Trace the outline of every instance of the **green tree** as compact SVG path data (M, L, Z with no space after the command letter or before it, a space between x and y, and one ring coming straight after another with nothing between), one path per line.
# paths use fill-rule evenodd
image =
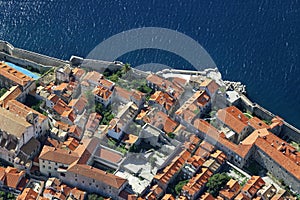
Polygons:
M124 73L128 73L126 72L130 71L131 67L129 63L126 63L122 68L122 72Z
M2 88L0 91L0 97L4 95L7 91L5 88Z
M175 187L175 191L177 195L179 195L183 187L183 186L187 184L189 180L185 180L178 182L178 183Z
M208 192L214 196L214 197L218 197L217 196L219 192L223 187L230 179L230 178L227 174L223 172L224 173L218 173L209 178L208 182L207 183Z

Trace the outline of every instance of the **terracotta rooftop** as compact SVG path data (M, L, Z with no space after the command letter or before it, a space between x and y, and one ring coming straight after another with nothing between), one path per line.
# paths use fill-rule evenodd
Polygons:
M114 84L113 82L107 79L106 80L103 76L99 79L98 83L99 81L99 85L104 87L108 89L112 87Z
M239 181L233 180L235 179L230 179L226 184L224 188L223 189L219 191L219 195L224 198L228 199L232 199L240 192L241 188L241 187L238 182Z
M93 113L91 113L89 117L87 122L86 127L87 130L91 130L96 131L96 130L98 127L102 118L103 117L99 114L95 112Z
M72 151L73 151L77 148L79 144L78 140L77 140L74 138L69 137L63 144L65 146Z
M87 99L85 99L87 98L83 96L85 95L81 95L78 99L72 99L68 105L69 106L75 109L78 113L82 113L87 105L88 103Z
M55 111L60 115L62 115L65 111L69 111L72 109L61 99L59 99L54 106L53 109Z
M243 187L242 190L242 191L246 191L253 197L261 187L265 185L265 183L261 177L259 176L252 176Z
M206 87L210 93L210 94L214 94L220 86L214 81L216 80L210 79L205 79L200 85L200 87Z
M39 159L50 161L54 162L61 163L69 165L78 160L79 159L79 155L75 152L70 150L63 149L59 149L57 148L44 145L44 146L40 154Z
M251 117L253 118L249 119L249 125L255 129L260 129L264 128L268 129L269 127L267 124L258 118L256 117Z
M77 200L84 200L85 198L86 192L78 189L77 188L73 188L70 192L71 197L72 196Z
M122 187L127 181L127 180L114 175L103 171L99 169L83 164L76 164L72 166L67 170L70 172L84 176L104 183L114 188L116 188L118 189Z
M168 115L161 111L158 111L151 119L151 124L158 128L163 130L164 132L169 133L174 131L178 125L178 123L170 118Z
M15 100L12 100L7 103L7 108L8 108L10 112L14 113L21 117L25 119L26 117L30 112L38 115L39 121L39 123L41 123L48 118L44 115L25 105Z
M100 146L97 150L95 154L95 156L97 156L104 160L106 160L110 162L118 164L122 159L122 156L118 153L117 153L114 151L107 148L103 147Z
M80 78L85 74L85 70L84 70L81 68L75 67L77 68L72 69L72 72L74 76Z
M244 158L249 152L253 145L237 145L226 139L225 134L223 133L219 133L219 131L209 123L202 119L196 119L194 122L194 126L200 131L206 135L206 137L209 137L226 147L237 154L241 157Z
M26 131L26 129L33 125L28 123L25 119L18 117L19 116L7 110L0 107L0 129L3 131L5 131L10 134L14 135L19 138L23 135L22 134ZM13 123L13 127L12 125Z
M124 143L130 144L134 144L138 139L138 137L132 134L125 134L122 140Z
M0 97L0 106L4 107L5 109L7 104L10 100L13 100L17 98L22 92L19 86L18 85L16 86L12 86L4 95Z
M105 100L107 100L112 94L112 92L108 89L101 86L97 86L93 91L94 95L96 95L100 97Z
M155 93L151 95L149 101L151 101L161 105L167 110L170 110L175 103L175 99L170 96L169 94L161 91L156 91Z
M17 198L17 200L36 200L39 195L37 195L39 194L32 189L30 188L25 188L22 192Z
M175 157L169 165L163 169L163 171L158 173L153 177L160 182L165 185L169 183L169 181L181 168L191 155L187 150L184 150L179 156Z
M258 137L256 141L255 140L255 145L260 149L273 160L283 168L285 169L291 174L299 180L300 180L300 152L299 152L293 147L272 133L270 133L270 134L263 137Z
M215 200L215 198L209 193L207 192L203 194L200 198L202 200Z
M51 94L47 99L54 103L55 105L56 103L59 99L59 97L55 94Z
M180 85L174 84L171 82L154 74L150 74L146 79L150 82L156 85L162 90L167 92L171 94L176 98L178 98L184 91L184 90Z
M8 167L6 168L0 167L0 180L3 181L3 185L4 185L10 188L17 189L19 184L20 184L23 178L25 178L25 171L18 171L18 169L12 167Z
M187 184L182 187L182 190L183 194L187 194L189 196L193 196L200 191L202 187L206 184L208 180L213 174L208 168L203 168L201 172L197 174L193 177L191 178Z
M122 97L122 98L127 100L130 101L130 98L132 94L131 91L129 91L125 89L118 86L116 86L115 89L115 95L118 97Z
M165 194L162 198L162 200L175 200L175 197L171 194Z
M4 62L0 62L0 72L1 76L3 76L12 81L21 86L25 86L28 82L34 81L35 80L11 67L5 63Z
M200 113L200 108L205 106L210 100L210 98L207 93L203 90L199 91L197 91L197 92L193 94L193 96L188 99L176 112L177 115L182 115L185 120L186 121L190 122L196 115ZM187 115L191 116L189 117L185 116ZM188 113L190 112L191 114ZM189 119L190 118L192 119Z
M237 133L241 133L246 126L248 126L248 118L238 109L234 106L231 106L226 108L218 110L217 115L218 119L222 121L223 123L229 127L234 131Z
M271 129L277 126L282 126L283 124L283 122L284 120L278 116L276 116L271 120L272 124L270 126Z
M95 71L91 71L93 72L88 72L84 78L83 81L88 81L86 82L93 81L94 83L98 83L98 82L103 76L103 75Z

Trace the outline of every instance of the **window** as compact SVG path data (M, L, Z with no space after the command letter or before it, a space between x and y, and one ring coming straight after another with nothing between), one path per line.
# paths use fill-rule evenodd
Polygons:
M41 166L44 168L45 168L45 165Z
M51 169L51 166L49 166L48 169Z

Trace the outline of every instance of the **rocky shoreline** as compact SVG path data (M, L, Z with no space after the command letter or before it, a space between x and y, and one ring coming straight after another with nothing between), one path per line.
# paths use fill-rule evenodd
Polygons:
M233 90L245 95L246 95L246 85L245 85L240 82L237 82L225 80L223 82L225 85L227 91L230 90L228 91L233 91Z

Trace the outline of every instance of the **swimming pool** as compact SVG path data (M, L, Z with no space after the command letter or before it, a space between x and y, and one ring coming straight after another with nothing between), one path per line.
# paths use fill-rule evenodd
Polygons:
M21 72L26 75L36 80L40 77L39 75L35 74L32 72L22 67L21 67L9 62L5 62L6 64L20 72Z

